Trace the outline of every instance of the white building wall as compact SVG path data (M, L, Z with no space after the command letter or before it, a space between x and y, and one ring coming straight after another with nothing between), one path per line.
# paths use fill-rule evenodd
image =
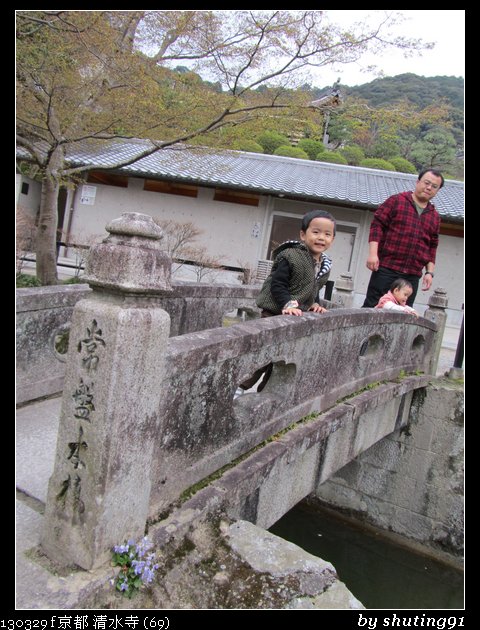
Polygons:
M199 188L197 198L147 191L143 191L143 179L130 178L128 188L124 188L95 184L95 198L89 197L91 205L82 203L81 185L75 196L71 226L71 241L84 243L93 236L104 238L107 234L105 230L105 225L125 212L141 212L159 219L170 219L181 223L191 222L202 231L194 245L207 247L208 253L221 259L222 264L229 266L240 267L249 262L255 262L259 256L264 227L265 209L268 199L262 196L258 207L214 201L214 189Z
M34 219L35 219L36 215L40 208L41 194L41 184L21 174L16 174L16 181L17 207L21 209ZM22 184L28 184L28 190L27 194L22 193Z
M16 213L15 230L16 252L16 269L17 273L24 271L28 264L22 258L35 249L36 220L40 209L41 193L41 184L20 173L16 173Z
M441 287L446 289L449 302L449 308L459 312L464 302L464 239L454 236L440 235L439 246L437 252L437 258L435 270L434 287ZM461 318L456 323L460 324Z

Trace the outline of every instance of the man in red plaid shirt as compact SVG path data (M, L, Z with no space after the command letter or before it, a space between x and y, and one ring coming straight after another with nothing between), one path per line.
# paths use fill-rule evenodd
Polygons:
M438 170L428 169L420 172L414 190L397 194L388 198L376 211L370 228L369 243L369 253L366 265L372 272L363 307L374 307L382 296L387 293L394 280L400 277L409 281L414 289L407 303L411 308L414 302L422 272L425 267L422 283L422 290L426 291L430 289L434 275L436 253L439 237L440 217L434 206L430 201L444 185L444 177Z

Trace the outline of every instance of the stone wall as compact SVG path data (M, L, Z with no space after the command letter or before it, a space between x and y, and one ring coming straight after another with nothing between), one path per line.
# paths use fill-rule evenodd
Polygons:
M172 292L165 296L159 298L159 305L169 314L171 319L170 336L177 336L192 332L221 327L225 314L239 308L254 316L261 316L255 302L259 289L259 285L235 285L190 283L172 282Z
M331 506L343 509L376 526L395 532L413 540L460 556L463 551L463 475L464 419L463 408L464 398L462 385L443 379L434 382L428 387L415 393L412 404L409 425L380 441L339 471L334 477L318 486L316 495Z
M62 287L54 286L34 288L17 289L16 348L17 394L17 404L57 393L62 390L65 372L66 347L64 342L68 339L68 331L75 304L91 292L87 285L67 285Z
M42 397L60 393L63 387L70 324L74 307L77 302L91 294L91 288L86 284L17 289L17 322L16 345L17 377L17 404L22 404ZM161 306L171 317L170 336L211 328L220 327L225 314L235 309L243 309L253 316L259 316L259 311L255 304L259 286L221 285L212 285L192 283L173 283L172 292L158 299Z

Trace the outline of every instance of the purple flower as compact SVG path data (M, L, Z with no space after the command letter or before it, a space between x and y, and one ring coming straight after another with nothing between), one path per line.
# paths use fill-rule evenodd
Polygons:
M153 543L145 536L136 545L133 540L129 540L126 544L118 545L113 548L114 552L118 554L129 554L116 559L115 564L122 566L122 570L117 577L117 589L123 592L129 591L130 595L139 587L134 585L135 579L133 576L140 576L141 581L145 584L149 584L153 581L155 572L159 567L158 563L154 564L155 560L155 552L147 553L153 548ZM133 569L133 575L130 570Z

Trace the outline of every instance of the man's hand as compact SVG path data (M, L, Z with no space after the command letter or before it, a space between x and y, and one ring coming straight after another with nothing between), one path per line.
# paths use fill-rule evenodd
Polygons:
M422 279L422 291L428 291L431 287L433 280L432 275L428 274L425 274Z
M367 259L366 265L369 270L373 271L377 271L379 267L379 260L378 256L374 255L376 256L369 256Z
M380 263L378 255L378 243L374 241L369 241L369 251L367 260L366 265L369 270L373 271L377 271Z

